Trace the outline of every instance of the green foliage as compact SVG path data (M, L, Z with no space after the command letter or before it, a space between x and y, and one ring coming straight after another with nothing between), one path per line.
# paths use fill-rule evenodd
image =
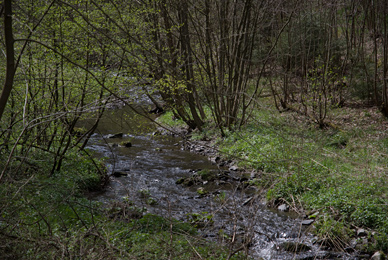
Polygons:
M165 126L167 126L173 128L182 128L186 127L186 125L184 121L180 119L175 117L172 111L167 111L157 118L157 122Z
M213 215L208 212L202 212L200 213L193 213L187 214L188 221L194 226L200 228L210 225L214 222L213 217Z
M154 234L152 233L157 233L163 231L172 231L176 233L183 233L192 235L196 235L196 230L188 223L180 222L174 219L170 220L160 216L152 214L145 214L141 219L132 221L132 225L136 228L136 230L140 232Z
M229 132L225 139L220 140L221 150L223 153L243 159L238 163L242 166L247 166L268 172L285 172L289 167L293 167L292 159L294 155L293 150L290 149L291 145L291 141L284 137L290 129L286 125L282 125L275 121L266 121L269 119L273 119L270 111L257 111L257 118L261 120L251 123L244 131L234 132Z
M346 244L347 240L353 235L351 230L347 227L344 221L339 221L332 218L334 217L327 215L322 215L316 220L315 224L316 232L319 237L325 238L325 243L334 247L338 249L342 249Z
M386 228L388 224L388 207L385 202L388 192L388 188L385 184L385 170L388 163L388 153L387 138L383 137L378 137L381 133L379 125L370 125L366 122L367 129L355 128L342 129L330 128L323 130L308 126L303 123L296 124L290 115L271 113L267 111L258 111L255 117L258 121L253 121L244 129L234 132L229 132L226 138L220 142L221 151L233 158L240 158L239 162L242 166L266 172L259 181L254 179L250 182L257 185L261 188L268 188L267 197L270 201L287 201L290 205L318 210L321 214L316 229L320 236L328 237L340 246L344 244L351 234L347 228L348 223L376 230L380 236L377 250L384 250L383 242L386 237ZM357 115L353 120L365 120L356 110ZM374 118L375 114L367 113L364 118Z
M5 246L0 248L0 255L7 258L34 259L78 258L87 259L107 259L111 258L124 259L136 258L147 259L197 259L199 253L205 259L228 259L228 252L220 245L207 241L203 241L197 235L197 229L193 227L194 221L186 223L173 219L151 214L145 214L134 207L128 197L123 199L124 208L119 205L112 205L111 209L104 210L100 203L88 200L82 195L88 190L94 190L101 187L101 183L104 179L94 167L90 160L75 153L69 153L61 170L55 172L53 176L48 176L45 171L49 170L51 165L45 153L36 153L34 158L30 158L31 161L39 160L41 162L35 172L29 176L20 177L18 181L4 183L0 183L0 240L4 242ZM196 222L212 222L211 215L203 213L196 218ZM148 201L153 198L148 190L140 190L138 194ZM114 216L122 214L124 209L127 214L125 218L117 218ZM242 254L237 254L230 259L243 259Z

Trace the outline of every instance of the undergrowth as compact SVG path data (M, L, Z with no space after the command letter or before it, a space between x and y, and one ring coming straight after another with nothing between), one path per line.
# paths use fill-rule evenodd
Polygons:
M191 224L142 212L138 210L136 214L122 215L123 208L132 206L124 202L104 206L100 203L89 200L84 195L91 190L98 190L105 179L88 157L84 157L77 153L69 154L64 162L62 169L51 176L47 174L50 170L50 158L36 152L29 160L35 162L32 170L26 167L25 171L16 178L12 176L12 172L7 172L7 179L0 184L0 259L200 259L229 259L228 251L221 245L203 240ZM246 259L243 255L236 254L230 259ZM103 166L99 161L97 165Z
M236 160L241 168L259 171L262 177L250 182L267 190L267 198L275 204L280 201L288 203L294 210L307 212L313 210L319 211L315 227L315 233L331 241L340 248L347 245L350 238L354 236L354 227L361 227L376 231L367 250L379 250L388 251L388 206L386 202L388 193L388 186L385 182L388 162L388 147L387 122L377 110L347 109L332 111L331 126L322 130L312 122L292 112L280 113L267 108L258 110L249 124L240 129L227 132L226 138L218 138L217 143L221 152L225 157Z

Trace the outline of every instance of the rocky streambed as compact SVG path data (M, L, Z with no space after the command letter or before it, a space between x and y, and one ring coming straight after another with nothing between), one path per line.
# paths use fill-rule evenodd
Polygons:
M347 252L335 252L319 243L318 239L308 232L311 222L299 218L286 210L286 204L278 209L268 208L253 184L255 179L260 178L254 173L246 173L241 171L230 162L224 161L205 145L191 144L177 137L155 134L155 129L151 123L136 117L126 108L113 111L104 117L97 132L90 141L88 148L100 156L105 158L111 180L107 188L102 192L93 194L93 199L107 204L128 202L145 212L173 218L190 223L199 228L201 234L204 238L229 244L235 251L244 250L255 259L358 259ZM133 217L142 217L137 212Z

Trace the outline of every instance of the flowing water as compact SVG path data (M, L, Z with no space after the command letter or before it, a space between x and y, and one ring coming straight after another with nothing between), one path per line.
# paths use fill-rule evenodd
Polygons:
M124 108L107 112L89 143L88 148L106 159L109 173L115 173L127 176L113 177L105 191L93 195L93 199L107 203L125 198L132 201L138 206L144 207L148 212L185 221L202 218L206 222L201 230L203 237L213 241L221 240L223 236L219 234L225 234L238 245L249 245L249 254L255 259L352 259L344 254L330 252L321 250L318 245L313 243L315 238L306 231L306 227L301 225L301 220L290 214L270 209L256 197L254 191L247 192L237 189L237 181L219 181L204 183L205 188L211 192L204 197L197 193L197 184L190 187L176 184L177 180L183 177L188 177L200 169L212 171L225 171L209 161L206 157L182 149L184 140L169 136L159 136L151 134L155 131L154 125L146 119L133 113L129 108ZM306 252L295 253L294 249L288 251L281 249L287 242L301 243L305 246ZM110 134L119 133L124 133L122 138L103 138ZM229 172L229 180L238 180L238 173ZM131 141L132 147L122 147L122 141ZM86 120L83 124L86 126L90 123ZM212 216L212 221L206 216Z

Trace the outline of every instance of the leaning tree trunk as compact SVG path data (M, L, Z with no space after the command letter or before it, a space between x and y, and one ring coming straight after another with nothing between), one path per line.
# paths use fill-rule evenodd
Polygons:
M13 29L12 22L12 5L11 0L4 0L3 8L4 16L4 34L6 50L6 75L3 90L0 97L0 122L13 86L14 77L16 68L15 66L14 47Z

